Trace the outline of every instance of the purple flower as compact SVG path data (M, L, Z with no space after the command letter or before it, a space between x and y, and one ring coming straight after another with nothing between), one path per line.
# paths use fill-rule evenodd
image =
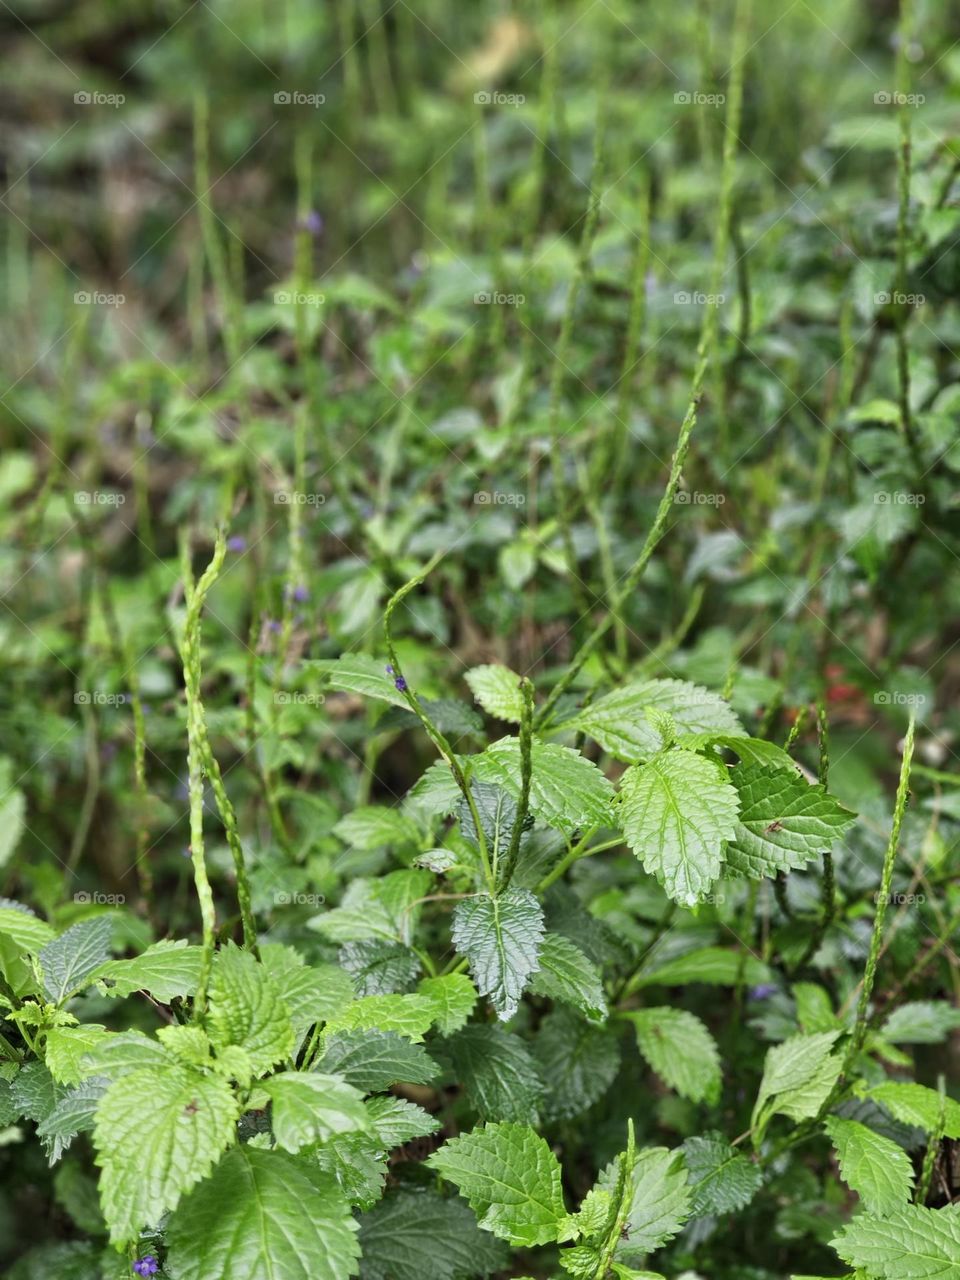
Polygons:
M407 682L403 676L398 676L394 682L396 689L401 692L407 691Z
M132 1264L132 1268L135 1274L142 1276L151 1276L156 1274L159 1268L158 1260L150 1253Z
M749 1000L754 1001L758 1001L763 1000L777 993L778 989L776 985L772 984L759 984L749 989L748 996Z
M394 675L394 667L390 664L385 665L385 672L389 675Z
M309 590L306 585L298 584L293 589L292 595L295 602L306 602L309 598Z
M300 221L299 226L313 235L318 237L323 233L325 225L323 216L317 210L310 210Z
M233 552L244 552L247 548L247 540L241 535L232 535L227 542L227 549Z
M267 629L273 633L278 633L282 631L282 623L276 619L269 619L267 623Z

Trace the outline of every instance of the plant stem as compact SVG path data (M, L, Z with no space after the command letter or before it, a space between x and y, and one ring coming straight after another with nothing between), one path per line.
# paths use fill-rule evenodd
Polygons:
M532 681L524 677L520 683L522 707L519 737L521 758L521 793L508 849L502 865L498 891L502 892L508 888L518 861L521 840L528 812L532 770L532 726L534 709Z

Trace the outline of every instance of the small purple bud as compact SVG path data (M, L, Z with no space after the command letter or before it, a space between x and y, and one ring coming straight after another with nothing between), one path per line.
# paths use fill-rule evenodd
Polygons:
M395 686L398 691L403 692L407 690L407 682L403 676L398 676L394 682Z
M227 542L227 549L233 552L244 552L247 548L247 540L241 535L232 535Z
M311 210L305 215L300 224L303 229L318 237L323 233L325 226L325 222L323 216L316 210Z
M389 675L394 675L394 667L390 664L385 665L385 672Z
M778 987L773 984L759 984L749 989L748 996L749 1000L754 1001L764 1000L777 993Z
M309 598L309 590L305 584L297 584L293 589L293 600L300 603L307 601Z
M282 623L276 619L268 619L267 626L268 630L273 633L278 633L282 631Z

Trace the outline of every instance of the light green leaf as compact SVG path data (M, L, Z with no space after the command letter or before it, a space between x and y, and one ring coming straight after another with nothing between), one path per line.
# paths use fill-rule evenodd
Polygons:
M44 988L51 1001L59 1004L87 984L92 976L108 957L113 928L110 917L103 915L73 925L63 934L46 944L40 952L39 958L44 980Z
M687 749L708 752L710 748L719 747L732 751L737 755L742 763L764 765L785 770L794 775L799 775L798 765L784 749L767 740L752 737L713 733L704 733L693 735L684 735L681 744Z
M821 786L808 784L803 778L785 771L760 765L740 765L731 771L730 777L740 797L740 814L734 837L727 849L726 859L729 867L742 875L758 878L801 867L830 848L855 820L856 815L845 808Z
M125 997L142 990L148 992L161 1003L168 1003L174 998L192 995L196 988L200 969L201 947L189 945L184 940L172 941L168 940L154 943L139 956L131 959L113 960L101 965L91 979L105 984L105 993L110 996Z
M417 1138L429 1135L441 1128L441 1122L418 1105L401 1098L382 1095L367 1100L364 1105L369 1127L387 1151Z
M659 1248L677 1233L689 1215L691 1198L682 1153L664 1148L649 1148L639 1151L631 1176L633 1195L623 1237L616 1246L615 1257L628 1264L643 1264L646 1254Z
M44 1059L52 1075L59 1083L68 1085L77 1083L88 1073L82 1063L84 1055L98 1047L110 1034L103 1025L90 1023L73 1026L54 1026L47 1031Z
M532 992L572 1005L594 1020L601 1020L606 1017L607 1009L600 972L576 945L561 934L547 933L542 940L539 953L539 968L532 976L529 987Z
M433 1021L441 1035L447 1036L463 1027L475 1007L478 996L476 989L468 976L461 973L452 973L435 977L422 979L418 985L418 993L427 998L433 1006Z
M272 1076L260 1084L272 1101L272 1128L278 1146L291 1153L344 1132L368 1129L369 1123L361 1092L337 1077L317 1072L289 1071Z
M870 1276L891 1280L954 1280L960 1273L960 1206L954 1205L938 1210L916 1205L908 1205L885 1217L868 1214L861 1215L846 1226L831 1243L844 1261L856 1267L864 1268Z
M559 1226L566 1215L561 1188L561 1172L559 1162L544 1139L527 1126L513 1123L485 1125L447 1142L425 1162L456 1186L477 1215L480 1225L516 1246L528 1247L547 1243L557 1238Z
M276 943L267 943L260 946L262 964L282 993L282 997L298 1031L305 1031L310 1025L330 1019L354 999L354 990L350 976L344 969L332 964L306 965L304 959L294 948Z
M734 986L740 984L755 985L770 981L772 971L751 953L730 948L710 946L696 949L657 965L655 958L649 969L641 972L631 985L635 989L658 985L669 986L684 985L697 982L712 985Z
M882 1105L897 1121L923 1129L928 1134L937 1131L941 1107L941 1097L937 1091L915 1083L887 1082L867 1090L867 1097ZM943 1100L944 1108L944 1136L954 1139L960 1138L960 1103L946 1096Z
M161 1067L167 1062L167 1056L162 1047L157 1041L137 1031L114 1033L98 1042L95 1047L84 1055L81 1064L86 1076L98 1075L114 1080L127 1073L149 1067Z
M359 1251L356 1235L357 1227L346 1201L331 1178L308 1164L282 1152L256 1149L248 1145L236 1147L220 1162L212 1177L191 1193L169 1222L166 1270L173 1280L344 1280L355 1274Z
M520 676L508 668L498 664L476 666L465 673L465 679L476 700L488 714L496 718L518 724L522 719L523 701L520 689Z
M156 1225L164 1213L174 1208L183 1193L207 1176L225 1148L234 1140L238 1108L228 1083L172 1061L161 1069L148 1068L126 1074L110 1086L98 1106L93 1140L102 1174L100 1181L101 1206L113 1244L133 1240L143 1227Z
M385 665L383 661L360 654L346 654L336 659L325 659L309 660L304 664L308 669L317 671L326 676L330 687L337 690L355 693L385 701L397 707L408 708L409 704L403 694L396 689L394 679L385 672Z
M412 845L418 847L421 837L417 823L397 809L371 805L358 808L339 820L333 829L335 834L352 848L364 851L385 847L402 848Z
M23 792L15 787L8 790L5 779L3 789L5 793L0 803L0 868L4 867L9 861L16 849L24 830L24 823L26 808L26 800Z
M741 1154L719 1134L707 1134L688 1138L682 1145L692 1194L691 1216L698 1217L730 1214L745 1207L752 1199L764 1181L760 1166Z
M880 1033L883 1038L897 1044L930 1044L943 1042L952 1031L960 1027L960 1008L956 1008L944 1001L916 1001L906 1003L893 1011L885 1021Z
M210 989L209 1034L216 1050L220 1050L230 1045L236 1045L247 1051L254 1074L259 1075L292 1053L294 1045L294 1033L291 1017L275 983L264 966L250 953L230 943L215 954Z
M326 1023L330 1034L341 1030L376 1029L396 1032L420 1043L432 1025L436 1014L436 1007L428 997L418 994L393 993L365 996L350 1003Z
M25 906L5 900L0 907L0 935L5 935L32 954L39 954L40 950L56 936L55 931L47 922L39 918Z
M632 1011L623 1016L634 1025L639 1050L651 1067L672 1089L695 1102L716 1096L721 1077L719 1053L712 1036L700 1019L688 1011L665 1006Z
M778 1112L797 1120L815 1115L829 1094L838 1076L841 1063L840 1057L829 1052L840 1033L837 1029L808 1035L798 1034L771 1048L766 1056L763 1076L753 1112L752 1124L755 1128L755 1145L761 1141L766 1124L772 1115Z
M868 1213L884 1216L909 1203L913 1186L913 1167L905 1151L893 1141L878 1134L859 1122L830 1115L825 1119L825 1127L837 1151L841 1177L861 1198Z
M489 997L501 1019L508 1020L515 1012L530 975L537 968L540 942L544 932L543 911L535 896L527 890L512 888L495 898L487 894L479 894L459 903L454 912L452 940L458 953L467 957L475 984L481 994Z
M647 708L652 708L671 717L679 742L687 735L720 734L735 737L745 733L736 715L720 696L702 687L679 680L668 679L646 681L629 684L595 701L573 719L560 726L564 731L584 732L616 758L631 763L647 761L657 754L664 745L663 739L646 715Z
M733 836L739 804L737 791L726 781L724 767L686 750L670 750L653 758L648 764L629 768L621 780L621 824L627 844L676 901L691 905L707 893L721 872L723 843Z
M529 803L530 812L545 824L569 835L580 829L612 824L611 802L613 797L613 787L596 766L574 749L546 743L534 737L531 750L532 776ZM483 753L468 758L473 777L481 781L498 783L517 799L521 791L521 761L518 737L506 737L488 747Z

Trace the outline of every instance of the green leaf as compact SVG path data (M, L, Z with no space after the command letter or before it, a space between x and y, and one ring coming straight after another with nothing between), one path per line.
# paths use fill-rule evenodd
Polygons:
M529 801L529 811L546 825L570 835L578 830L612 824L611 802L613 797L613 787L596 766L574 749L546 743L534 737L531 750L532 776ZM521 792L521 759L518 737L505 737L487 748L483 753L468 758L473 777L481 781L497 783L518 799Z
M930 1134L937 1132L941 1107L941 1099L938 1092L925 1086L913 1083L887 1082L867 1090L867 1096L884 1107L894 1118L902 1123L918 1127ZM960 1104L947 1096L944 1100L944 1136L954 1139L960 1138Z
M481 1119L535 1123L538 1116L538 1106L544 1087L537 1065L525 1041L498 1024L475 1024L465 1028L444 1042L441 1054L462 1089L465 1100Z
M25 828L26 799L23 792L15 787L9 787L9 772L2 780L3 797L0 801L0 868L6 866L16 849Z
M292 1153L341 1133L368 1129L369 1123L361 1092L338 1077L316 1072L287 1071L273 1076L260 1084L272 1101L272 1127L277 1146Z
M488 714L496 718L517 724L522 721L523 701L520 689L520 676L508 668L498 664L476 666L467 671L464 677L476 700Z
M721 870L723 843L734 835L739 803L736 791L726 780L722 766L686 750L671 750L653 758L648 764L627 769L621 781L621 822L627 844L676 901L691 905L710 891Z
M639 1050L651 1067L671 1088L693 1101L716 1097L721 1078L719 1054L714 1040L701 1020L688 1011L665 1006L632 1011L624 1015L634 1026Z
M416 1042L422 1041L426 1033L432 1026L436 1013L436 1007L428 997L418 994L390 993L366 996L352 1002L327 1022L327 1030L331 1033L342 1030L377 1029L396 1032Z
M249 1056L252 1069L257 1076L290 1055L294 1046L294 1033L291 1017L275 983L266 969L252 954L229 943L215 954L210 987L209 1032L215 1048L221 1050L232 1044L243 1048Z
M174 1208L184 1192L206 1177L226 1147L234 1140L238 1108L228 1083L172 1061L162 1069L149 1068L128 1073L111 1085L98 1106L94 1134L97 1162L102 1171L100 1182L101 1207L114 1244L133 1240L143 1227L156 1225L164 1213Z
M67 1091L56 1103L53 1108L38 1125L37 1132L39 1137L46 1140L48 1148L54 1152L50 1161L51 1165L66 1150L73 1138L79 1133L91 1130L94 1126L97 1107L107 1088L107 1082L101 1078L92 1078Z
M615 1250L615 1257L628 1264L643 1264L646 1254L659 1248L677 1233L690 1213L690 1193L682 1153L661 1148L649 1148L639 1151L631 1176L632 1200L623 1235Z
M11 1081L9 1102L15 1109L15 1116L24 1116L41 1126L51 1117L62 1100L69 1095L69 1090L57 1083L45 1065L37 1060L26 1064ZM74 1135L69 1131L65 1134L55 1132L50 1135L41 1135L44 1147L51 1165L59 1159Z
M354 999L355 995L350 975L338 965L328 964L308 966L301 955L291 947L269 942L260 946L262 965L282 993L282 998L298 1031L304 1031L312 1024L330 1019Z
M385 673L385 662L360 654L346 654L336 659L314 659L303 664L308 668L327 676L329 687L341 691L350 692L385 701L397 707L408 708L407 699L395 687L394 678Z
M0 907L0 934L9 937L20 946L34 954L39 954L40 950L56 936L55 931L47 922L39 918L25 906L5 900Z
M369 851L384 847L397 848L419 845L421 837L417 824L397 809L371 805L358 808L338 821L333 830L338 837L354 849Z
M801 776L761 765L740 765L731 771L731 779L740 797L740 814L734 837L728 847L726 857L730 868L745 876L759 878L802 867L813 858L828 850L856 819L856 815L845 808L819 784L809 785Z
M766 1120L777 1111L796 1120L815 1115L835 1083L841 1065L839 1058L830 1054L830 1050L840 1033L837 1029L808 1035L798 1034L771 1048L766 1055L763 1076L754 1109L752 1123L757 1129L754 1142L760 1143Z
M388 1163L388 1153L378 1137L371 1133L354 1132L335 1136L312 1150L311 1156L320 1170L333 1176L339 1189L352 1206L364 1210L371 1208L383 1195Z
M318 1066L323 1071L340 1076L353 1086L365 1092L381 1092L397 1082L427 1084L439 1073L436 1065L423 1049L397 1033L375 1030L358 1030L336 1034L326 1039L324 1055Z
M81 1064L85 1074L103 1076L111 1080L117 1079L127 1073L149 1067L163 1067L167 1060L167 1055L158 1042L140 1032L132 1031L113 1034L99 1041L95 1047L84 1055Z
M169 1003L173 998L191 996L196 989L200 970L201 949L181 940L156 942L135 958L109 961L101 966L92 976L93 980L104 982L107 996L126 997L138 991L147 991L160 1003Z
M469 977L461 973L451 973L435 977L422 979L418 985L417 991L431 1002L433 1009L433 1021L441 1035L447 1036L455 1032L465 1025L477 1002L477 991Z
M44 981L44 988L51 1001L60 1004L87 984L109 955L113 924L109 916L104 915L73 925L61 935L45 945L38 955Z
M555 1009L543 1019L534 1044L534 1054L547 1089L542 1108L547 1118L560 1119L573 1117L591 1106L605 1094L615 1079L620 1065L619 1038L611 1028L590 1023L572 1009L562 1006Z
M532 976L529 987L532 992L572 1005L594 1020L601 1020L606 1017L607 1009L600 972L576 945L561 934L547 933L542 939L538 958L540 967Z
M720 734L735 737L744 733L737 716L724 699L702 687L679 680L668 679L646 681L629 684L595 701L573 719L560 726L564 731L582 732L593 738L612 756L629 763L648 761L663 748L663 739L646 715L647 709L652 708L672 718L679 742L687 735Z
M462 1280L466 1277L487 1276L508 1266L506 1247L488 1232L480 1230L474 1215L460 1200L443 1198L430 1191L403 1190L386 1198L360 1219L361 1280Z
M483 834L488 855L494 864L505 855L510 845L514 828L518 818L518 801L501 786L496 784L472 781L470 785L471 796ZM480 843L471 809L466 800L461 799L458 814L462 836L479 849ZM528 825L533 826L533 818L528 814Z
M710 946L696 949L658 964L654 957L649 969L641 972L631 985L637 989L653 985L672 986L685 985L697 982L712 985L734 986L741 983L752 985L768 982L771 977L770 969L749 952L728 948Z
M799 773L797 764L784 749L764 739L708 732L701 734L683 736L682 743L684 748L709 753L710 748L722 748L734 752L743 764L758 764L785 770L795 775Z
M887 1280L954 1280L960 1272L960 1206L954 1205L938 1210L910 1204L885 1217L863 1214L846 1226L831 1243L844 1261L856 1267L865 1268L869 1275Z
M99 1046L111 1034L101 1024L81 1024L74 1026L54 1026L47 1031L44 1057L47 1067L58 1082L65 1085L76 1084L88 1073L82 1063L84 1056Z
M689 1138L682 1144L692 1195L691 1214L696 1217L730 1214L745 1207L753 1198L763 1181L761 1168L736 1150L721 1135L708 1134Z
M447 1142L425 1162L455 1185L477 1215L480 1226L516 1246L530 1247L557 1239L559 1225L566 1215L562 1195L560 1165L546 1141L525 1124L486 1124Z
M482 893L459 903L454 912L452 940L457 952L467 957L475 984L481 994L489 997L501 1019L507 1020L515 1013L530 974L537 968L540 942L544 932L543 910L534 895L527 890L512 888L496 898Z
M331 1178L304 1161L278 1151L259 1150L247 1145L234 1148L221 1162L211 1177L192 1192L169 1222L167 1271L173 1280L300 1280L345 1280L355 1273L359 1252L355 1223L347 1203Z
M837 1152L841 1177L860 1197L869 1213L884 1216L909 1203L913 1186L913 1167L905 1151L893 1141L878 1134L859 1122L830 1115L825 1119L825 1127Z
M954 1008L945 1001L916 1001L906 1003L892 1012L883 1025L880 1033L883 1038L897 1044L931 1044L943 1042L952 1031L960 1027L960 1008Z
M430 1135L441 1127L441 1122L422 1108L402 1098L381 1095L367 1100L364 1105L369 1126L385 1149L390 1150L416 1138Z

